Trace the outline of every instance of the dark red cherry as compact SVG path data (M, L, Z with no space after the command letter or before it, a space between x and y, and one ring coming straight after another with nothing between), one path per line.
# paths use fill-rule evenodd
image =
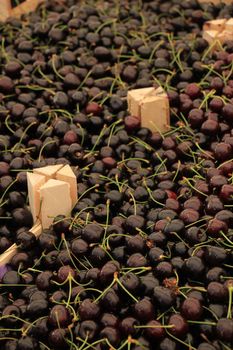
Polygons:
M208 285L207 290L207 294L209 298L212 302L221 302L226 300L228 295L228 291L226 287L222 284L218 282L210 282Z
M70 265L64 265L66 266L61 266L58 271L57 274L57 279L59 283L62 283L66 281L70 276L71 279L71 277L75 278L75 274L76 276L74 269L69 266Z
M165 338L166 334L165 327L164 329L162 325L159 321L153 320L152 320L146 324L145 333L146 337L152 341L161 340L164 338Z
M233 200L233 186L230 184L224 184L221 188L219 195L221 199L225 202L232 202Z
M190 298L185 299L181 307L181 312L184 317L189 320L194 320L192 321L198 320L201 318L203 311L202 305L201 304L198 299L189 297Z
M65 306L61 305L56 305L52 307L52 308L49 315L48 321L51 326L55 328L56 327L65 327L69 325L71 321L71 316L69 310Z
M177 314L173 314L170 316L168 324L173 326L169 330L169 332L176 337L181 338L182 338L187 334L188 330L188 324L186 320L178 313Z
M109 342L113 347L117 347L120 342L120 334L117 328L109 327L104 327L100 333L100 337L103 338L107 338Z
M122 333L127 336L130 335L135 335L137 333L137 329L134 327L139 325L139 321L133 317L126 317L121 321L119 326Z
M222 318L218 320L216 328L217 335L219 339L225 342L232 342L233 340L233 321L232 319Z
M134 306L134 312L137 318L143 322L149 321L152 319L153 319L155 313L153 304L152 303L149 298L144 298L136 303Z
M79 315L81 320L93 320L97 318L99 316L100 312L100 308L98 304L89 299L86 299L80 303L78 310Z
M61 349L65 349L69 346L67 346L67 342L65 340L66 335L67 331L65 329L61 328L57 328L53 330L49 333L49 339L48 337L49 343L53 348Z

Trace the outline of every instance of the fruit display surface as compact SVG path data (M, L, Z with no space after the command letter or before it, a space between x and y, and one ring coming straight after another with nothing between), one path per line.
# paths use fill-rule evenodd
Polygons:
M233 211L233 40L227 41L217 50L212 50L202 36L203 23L212 19L233 17L233 5L215 4L198 4L197 0L106 1L48 0L34 12L19 19L11 18L0 27L0 255L15 243L20 247L8 264L0 267L0 350L233 350L233 345ZM52 226L36 238L30 230L34 222L28 204L26 173L36 168L56 164L70 164L77 178L78 199L69 217L56 216ZM127 93L130 89L163 86L169 97L171 120L171 129L162 134L141 126L138 118L127 113Z

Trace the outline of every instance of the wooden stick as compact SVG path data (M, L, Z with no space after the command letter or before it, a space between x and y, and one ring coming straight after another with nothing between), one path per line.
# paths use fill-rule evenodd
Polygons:
M15 244L12 245L12 246L7 249L4 253L0 255L0 266L4 265L10 262L14 255L17 253L18 249L17 245ZM35 233L33 234L37 237L41 234L42 230L42 227L40 223L36 223L30 230L30 232Z

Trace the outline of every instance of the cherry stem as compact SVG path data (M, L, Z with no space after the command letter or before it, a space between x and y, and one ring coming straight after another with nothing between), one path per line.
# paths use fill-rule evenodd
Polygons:
M127 294L136 302L138 302L138 300L127 290L118 278L118 274L116 271L114 274L114 279Z
M116 280L114 276L113 280L109 286L102 292L101 293L95 300L95 302L97 302L111 289L116 282Z
M172 338L178 342L182 344L188 348L188 350L197 350L197 349L189 344L188 344L180 339L174 336L166 329L167 334Z
M197 321L187 320L188 323L193 324L203 324L207 325L216 326L216 323L215 322L211 322Z
M138 325L140 326L134 325L134 328L138 329L149 328L172 328L174 327L173 323L172 325L153 325L155 326L151 325Z
M220 231L220 233L226 240L231 246L232 249L233 246L233 242L222 232L224 231Z
M233 293L233 285L231 285L228 289L229 293L229 297L228 308L227 317L228 319L232 319L232 309Z

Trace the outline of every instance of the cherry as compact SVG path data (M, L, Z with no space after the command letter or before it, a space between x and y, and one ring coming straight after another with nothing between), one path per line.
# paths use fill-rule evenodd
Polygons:
M28 250L33 248L36 242L36 238L34 234L29 231L25 231L18 234L17 237L16 241L17 245L19 245L22 250Z
M115 347L120 343L120 336L119 331L115 328L108 326L104 328L103 328L100 333L100 337L103 338L107 338L110 344Z
M103 228L100 226L96 224L89 224L87 225L86 225L82 233L82 238L86 241L90 243L96 243L100 241L102 237L103 233Z
M119 322L118 318L113 314L109 313L103 313L101 317L101 324L105 327L109 326L115 328L118 326Z
M27 312L33 317L35 316L39 317L46 314L46 313L48 306L48 302L46 300L42 299L37 299L39 300L30 300L30 303L27 308Z
M93 341L98 331L98 327L97 323L91 320L84 320L86 321L82 321L75 329L74 332L77 338L79 336L83 339L88 339L88 341Z
M200 258L196 256L192 256L185 261L184 267L186 271L188 278L192 279L192 280L201 278L202 277L205 270L205 266Z
M31 214L29 210L25 208L17 208L12 211L12 216L14 220L15 225L19 227L25 226L29 228L33 226L33 219Z
M128 267L142 267L147 266L148 263L146 258L140 253L135 253L131 255L128 259L126 263Z
M17 318L21 317L21 315L20 308L15 305L7 305L3 310L2 314L4 318L4 322L9 326L13 326L19 323L19 319Z
M90 269L86 272L85 280L86 279L88 281L97 282L99 279L100 270L97 268L92 268Z
M218 160L222 160L220 161L223 162L227 160L232 158L233 154L232 148L231 145L230 145L226 143L221 142L217 144L214 151L216 159Z
M209 106L211 109L212 110L215 112L220 112L222 109L224 105L222 100L219 98L215 97L210 101Z
M228 293L227 288L222 284L218 282L210 282L208 285L207 290L207 294L209 298L212 302L219 302L223 301L227 299Z
M180 214L180 216L179 216L182 221L186 224L190 224L195 222L199 220L199 212L196 210L190 208L188 209L184 209Z
M23 207L25 203L25 200L21 193L16 191L13 191L9 193L9 203L12 208ZM2 170L2 168L0 164L0 170L1 168L0 173Z
M183 338L187 334L188 330L188 324L186 320L178 313L176 314L172 314L169 319L168 325L172 325L172 326L169 330L170 333L175 336L179 338Z
M211 269L207 272L206 279L209 282L207 283L214 282L221 282L222 278L222 277L226 275L226 270L225 272L222 268L218 267L215 267Z
M232 342L233 340L233 321L232 319L220 318L217 323L216 328L217 335L219 339L223 341Z
M53 235L48 232L42 232L37 241L42 249L45 249L47 251L51 251L55 248L57 241L57 237Z
M223 186L221 188L219 195L221 199L222 200L226 202L232 202L233 196L233 186L229 184L223 184Z
M87 242L84 240L80 238L76 238L78 239L73 240L71 247L71 249L74 255L77 256L81 256L88 252L89 247Z
M224 209L223 203L221 201L218 197L214 195L211 195L207 198L206 203L207 201L206 210L207 214L214 215L219 211Z
M122 333L127 336L130 335L135 335L137 333L137 329L134 327L139 325L139 321L133 317L126 317L121 321L119 326Z
M135 116L126 116L124 120L126 132L127 130L130 133L134 132L134 131L139 129L140 125L140 123L141 123L139 118Z
M160 322L155 320L152 320L146 324L145 334L151 341L156 340L162 340L164 337L165 339L166 334L165 330Z
M102 111L102 107L98 104L96 102L92 102L88 104L86 108L86 113L89 114L100 115Z
M135 274L131 272L128 273L124 275L125 276L120 277L120 281L123 285L129 292L133 292L133 293L138 290L140 283L139 277Z
M165 338L161 341L159 346L159 350L175 350L177 349L176 342L171 339L167 337Z
M155 275L159 277L160 278L164 279L164 278L172 276L173 272L173 268L171 263L166 261L161 261L163 262L159 262L155 269Z
M93 320L97 318L99 316L100 312L100 308L98 304L96 303L95 303L89 299L85 299L85 300L81 302L79 306L78 311L80 318L82 321L87 320Z
M83 300L86 298L87 298L87 293L85 291L84 287L80 286L76 286L72 288L71 296L71 300L73 301L78 299ZM66 301L67 299L67 294L66 296ZM63 295L62 298L63 300Z
M226 262L227 257L227 253L225 249L220 247L218 247L210 246L206 248L205 255L206 263L211 266L220 266L225 262Z
M58 326L61 327L65 327L69 325L71 321L71 316L68 309L65 306L61 305L54 305L50 311L50 312L48 320L49 324L54 328Z
M175 295L173 291L167 288L160 286L156 286L154 289L153 296L156 303L158 303L161 309L167 309L171 307L175 302Z
M199 86L195 83L191 83L187 85L185 89L185 93L192 99L193 99L197 98L200 94L201 91Z
M226 103L222 110L223 117L230 123L232 123L233 115L233 105L229 103Z
M204 114L202 110L200 109L198 109L194 108L196 109L191 109L188 115L188 120L192 128L199 128L202 124L204 120Z
M137 229L143 229L143 228L145 221L143 217L138 215L131 215L126 219L125 223L126 229L131 233L137 233Z
M66 349L67 347L67 342L65 341L66 333L67 333L65 329L61 328L57 328L53 330L49 333L49 342L51 346L55 348L59 348Z
M36 279L36 284L39 290L47 290L51 288L50 282L53 275L51 271L44 271L39 274Z
M210 185L212 188L219 189L220 189L222 185L223 186L227 184L227 180L225 176L221 175L217 175L213 176L210 180Z
M134 305L134 312L136 316L140 321L145 322L149 321L154 318L154 313L155 313L153 305L149 298L143 298Z
M207 236L205 232L198 227L197 226L193 226L189 228L188 228L186 232L185 231L185 236L188 242L195 243L199 243L204 242L207 238Z
M154 288L159 285L159 280L154 277L153 273L149 272L144 277L143 275L140 279L140 290L142 291L142 295L151 296L152 296Z
M27 336L20 338L18 341L17 349L22 350L37 350L39 349L39 345L37 341L34 338Z
M18 273L16 273L18 272L13 270L11 271L6 271L2 278L2 283L6 285L8 284L11 285L15 285L20 284L21 280L21 279Z
M101 283L105 284L113 282L112 281L115 273L118 272L119 268L119 264L118 263L113 261L109 261L104 265L100 271L99 278Z
M66 281L69 276L75 278L75 274L76 276L74 269L69 266L63 266L59 268L57 275L57 279L59 283L62 283Z
M181 312L184 317L189 320L197 320L201 318L203 311L203 310L202 306L198 299L189 297L182 303L181 310Z
M219 126L218 122L210 119L207 119L201 126L201 130L205 135L216 134L218 132Z
M64 143L64 144L69 145L70 145L77 142L78 140L77 134L72 130L68 130L64 135L63 139Z
M102 298L101 301L101 306L107 311L112 312L116 312L120 305L120 299L117 293L116 293L112 288L108 290Z
M207 231L208 234L214 237L218 237L221 230L222 231L226 233L228 230L228 225L223 221L219 220L216 218L214 218L208 222ZM217 212L216 216L219 214Z
M2 76L0 79L0 92L6 93L7 94L12 92L14 88L14 84L12 79L6 76Z
M67 300L67 295L65 291L59 290L57 291L55 291L52 295L50 299L52 302L56 303L60 303L65 300Z

